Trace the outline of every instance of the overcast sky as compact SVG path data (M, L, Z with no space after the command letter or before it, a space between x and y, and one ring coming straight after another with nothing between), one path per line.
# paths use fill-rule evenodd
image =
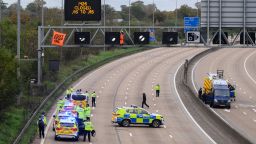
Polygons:
M155 4L156 4L158 9L163 10L171 10L175 9L176 5L176 0L155 0ZM106 0L106 3L111 5L112 6L117 10L120 10L120 5L129 5L129 0ZM178 2L178 8L181 5L186 4L192 7L195 7L195 3L201 0L177 0ZM61 1L63 0L45 0L47 4L48 7L61 7ZM21 0L21 5L24 7L26 7L27 4L33 1L34 0ZM15 2L17 2L17 0L2 0L6 3L11 4ZM144 1L145 4L153 3L153 0L142 0L140 1ZM137 1L139 0L131 0L131 2ZM102 1L103 3L103 0Z

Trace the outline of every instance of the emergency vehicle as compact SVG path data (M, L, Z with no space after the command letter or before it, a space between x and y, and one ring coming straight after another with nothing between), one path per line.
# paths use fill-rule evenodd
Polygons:
M150 113L144 109L133 105L130 107L116 107L112 114L112 123L116 123L120 125L120 126L129 127L131 123L132 124L143 124L151 126L155 128L160 127L158 126L163 125L164 120L162 115L153 113Z
M234 89L230 90L230 85L227 81L223 79L223 75L224 71L222 70L217 70L217 74L215 73L208 73L208 78L207 76L204 80L203 91L201 98L204 103L209 104L210 104L211 107L219 106L223 106L229 109L231 108L231 99L230 94L234 95Z
M77 122L75 118L73 117L66 117L68 118L63 118L59 119L59 121L56 126L55 129L55 140L66 139L72 139L76 141L78 141L79 137L79 131Z

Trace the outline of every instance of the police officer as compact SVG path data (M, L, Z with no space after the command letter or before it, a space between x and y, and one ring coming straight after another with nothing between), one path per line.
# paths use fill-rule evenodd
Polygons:
M156 97L159 97L160 93L160 85L158 83L154 88L156 92Z
M85 127L84 128L84 140L82 141L86 141L86 137L88 134L88 139L90 143L91 133L94 129L93 124L92 126L92 122L91 122L89 117L87 117L87 119L84 123Z
M45 127L47 124L47 119L45 115L45 111L44 113L43 111L41 116L43 120Z
M90 108L89 104L87 104L84 111L85 117L90 117L91 115L91 106Z
M149 106L146 102L146 94L144 92L143 95L142 108L143 108L145 104L149 109Z
M92 107L96 107L96 95L95 91L91 94L92 102Z
M43 137L44 139L44 131L45 127L44 118L41 116L39 116L39 118L37 122L39 132L39 136L40 138Z
M57 103L57 111L60 111L64 105L65 103L63 99L61 98L60 98Z
M78 114L78 118L82 120L85 120L84 113L84 109L82 108L82 104L80 104L80 105L76 107L76 110Z
M85 91L86 99L87 99L87 103L89 103L89 99L90 95L88 91Z
M202 98L202 88L200 86L200 89L198 91L198 96L201 100Z
M69 101L71 94L71 93L70 89L67 89L66 92L66 97Z

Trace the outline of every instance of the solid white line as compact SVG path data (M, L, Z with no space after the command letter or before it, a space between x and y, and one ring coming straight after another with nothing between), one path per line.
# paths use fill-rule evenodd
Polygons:
M177 89L176 82L175 82L177 74L179 70L183 64L181 64L178 68L175 73L173 82L174 84L175 91L180 102L182 106L188 115L195 124L203 133L212 143L217 144L203 129L202 128L195 120L191 114L189 112L181 99Z
M192 74L191 77L193 86L196 93L198 93L194 80L194 73L195 69L199 63L200 61L201 63L201 60L206 56L203 57L200 59L199 60L194 66L192 70ZM228 122L217 113L214 109L210 108L211 111L213 112L227 124L230 126L231 126Z
M256 51L254 51L254 52L247 56L244 62L244 69L248 77L252 80L255 85L256 83L256 82L249 73L246 67L246 64L249 58L254 54L255 54Z

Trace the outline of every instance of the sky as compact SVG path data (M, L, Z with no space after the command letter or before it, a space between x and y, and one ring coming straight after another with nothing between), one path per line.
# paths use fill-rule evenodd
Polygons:
M176 7L176 0L154 0L156 5L158 9L163 10L174 10ZM120 6L123 5L129 5L129 0L106 0L106 4L108 4L115 8L116 10L120 10ZM192 7L195 7L195 3L201 0L177 0L177 3L178 7L184 4L186 4ZM45 0L47 4L47 7L61 7L61 1L63 0ZM26 7L27 4L33 1L34 0L20 0L23 7ZM2 0L6 3L11 4L17 2L17 0ZM139 1L143 1L146 5L147 4L153 3L153 0L141 0ZM138 0L131 0L131 2L138 1ZM103 0L102 0L102 4L103 2Z

